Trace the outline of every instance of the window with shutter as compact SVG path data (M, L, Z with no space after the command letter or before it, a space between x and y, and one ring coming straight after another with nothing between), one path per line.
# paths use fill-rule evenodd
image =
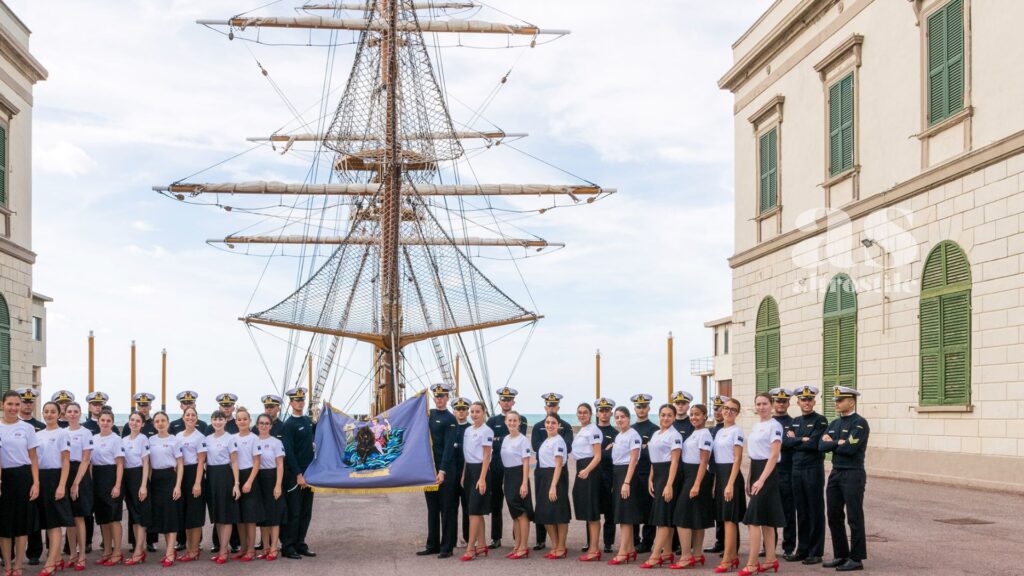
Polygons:
M971 279L969 262L960 247L953 242L943 241L933 248L925 263L919 312L920 350L920 378L919 401L922 406L933 405L967 406L970 402L971 372Z
M0 395L11 389L11 372L10 325L10 318L9 309L5 298L0 293Z
M780 351L780 340L778 307L773 298L769 296L763 299L758 309L755 336L755 387L757 393L765 392L780 385L780 368L781 364Z
M857 302L854 282L845 274L838 274L830 281L825 295L823 315L823 352L822 411L830 420L836 416L833 395L833 388L838 385L856 387L857 383Z
M0 206L6 206L7 204L7 156L7 130L6 126L0 125Z
M854 98L853 72L833 84L829 89L829 174L834 176L852 168L854 164L853 154L854 148Z
M759 211L763 213L777 207L778 190L777 165L778 161L777 138L777 128L773 128L759 138Z
M946 5L932 13L927 19L928 113L929 123L934 124L951 116L963 109L965 77L965 33L963 7L963 0L950 0Z

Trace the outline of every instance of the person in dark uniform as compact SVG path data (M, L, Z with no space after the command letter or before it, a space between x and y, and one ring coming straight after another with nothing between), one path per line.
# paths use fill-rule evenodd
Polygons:
M138 392L134 397L136 412L143 418L143 424L140 433L148 438L155 436L157 432L150 414L152 407L152 402L155 401L155 395L147 392ZM147 552L156 552L156 544L159 539L159 534L155 532L149 532L147 529L146 534L147 541L146 547ZM134 546L135 542L135 532L129 520L128 538L130 546ZM122 438L131 435L131 430L126 424L121 431Z
M287 391L291 413L284 425L283 441L285 453L285 471L284 488L287 495L287 506L288 518L281 535L282 543L282 555L287 558L298 559L303 556L312 557L317 555L309 549L305 540L312 514L313 500L313 492L303 476L305 470L313 460L315 424L309 416L303 414L307 392L304 387L296 387Z
M198 393L191 390L186 390L177 394L176 399L179 401L182 414L189 408L194 408L198 397ZM183 417L179 417L170 423L169 433L174 436L186 429ZM207 423L201 419L196 422L195 429L205 436L212 432ZM179 543L183 541L179 533Z
M503 508L505 501L503 489L504 468L500 457L491 457L488 482L491 493L491 520L489 549L495 549L501 546L501 538L503 530ZM505 386L497 391L501 412L487 419L486 424L494 433L493 455L500 455L501 439L510 433L504 421L506 416L515 404L515 398L518 393L515 389ZM519 432L525 434L527 427L526 419L521 419Z
M469 535L470 522L467 505L468 501L468 494L464 487L463 479L465 464L463 446L463 440L466 429L470 426L469 415L469 409L472 402L463 396L452 399L451 406L455 420L455 425L451 439L442 458L442 467L446 472L446 477L454 478L454 502L452 510L452 515L454 519L451 524L444 527L452 531L450 538L442 533L442 542L449 541L454 546L457 540L460 524L463 541L468 541ZM442 543L442 552L447 548Z
M274 437L280 440L283 440L283 422L280 418L280 408L283 403L281 396L273 394L262 395L261 401L264 406L265 412L271 419L271 423L270 436Z
M234 418L235 406L237 402L237 395L230 393L222 393L217 395L215 399L218 404L220 411L225 414L226 422L225 431L231 434L237 434L239 430Z
M864 464L870 430L867 420L856 413L857 397L861 394L855 389L843 386L835 386L833 395L838 417L830 423L826 432L820 439L819 448L822 452L833 452L832 470L829 476L826 489L827 516L833 549L833 560L822 565L840 571L863 570L863 560L867 557L863 501L866 484L866 475ZM846 538L846 522L850 527L850 542Z
M650 476L651 466L648 449L648 443L653 434L658 431L658 425L648 419L652 395L642 393L631 396L636 416L636 420L631 427L640 434L642 441L642 447L636 473L638 487L646 487ZM638 507L641 515L644 520L642 530L639 525L634 527L633 537L637 552L641 554L650 552L654 542L655 534L655 525L648 524L653 498L648 490L640 488L635 492Z
M724 426L724 418L722 412L722 408L728 397L720 395L714 395L711 399L715 424L710 429L713 440L716 435ZM715 542L713 546L701 550L706 554L721 554L724 550L724 540L725 538L724 523L718 521L716 516L715 526ZM716 468L714 454L712 450L708 471L714 482L716 472Z
M59 390L51 396L51 401L57 404L59 410L59 414L57 423L59 428L66 428L70 425L65 417L66 408L69 404L75 401L75 397L73 393L67 390Z
M545 403L545 414L557 416L559 421L558 433L563 439L567 447L573 442L573 432L570 424L558 416L558 412L562 395L554 392L550 392L541 396ZM536 454L547 437L544 425L534 425L531 434L531 446ZM536 551L546 548L546 527L542 524L536 523L536 533L537 544L532 548Z
M796 512L792 484L793 450L783 442L781 450L781 459L776 468L779 475L779 481L780 493L786 524L782 531L783 535L781 542L784 557L791 556L796 546ZM773 400L773 418L781 424L783 428L784 437L792 428L793 418L788 414L793 392L781 387L768 390ZM776 543L778 539L776 534Z
M444 559L452 556L455 542L447 542L441 537L447 535L447 523L456 523L455 485L460 480L453 474L449 475L442 465L445 449L453 440L456 423L454 416L446 409L451 387L443 383L435 383L430 388L436 408L429 409L428 418L433 459L438 490L424 492L427 508L427 537L424 549L417 551L415 555L424 556L437 554Z
M33 388L27 387L16 390L21 398L21 406L19 410L19 419L31 425L36 432L45 429L45 424L34 417L34 409L36 400L38 397ZM38 565L40 557L43 551L42 536L42 532L38 530L32 530L28 535L28 540L26 552L26 560L28 565Z
M611 450L618 432L611 422L612 412L616 403L610 399L603 397L595 401L594 406L597 413L597 425L602 434L602 457L599 468L601 481L600 487L601 493L605 495L601 500L601 512L604 518L603 533L604 546L603 553L611 553L614 545L616 526L614 516L614 500L611 496L614 482L614 466L611 456ZM589 549L589 541L586 548Z
M795 392L802 414L794 419L783 441L783 449L789 448L793 453L793 488L797 520L797 545L794 553L784 556L785 560L792 562L801 561L808 565L820 563L823 555L825 532L824 482L824 455L817 447L828 426L827 418L814 411L818 389L813 386L804 386Z

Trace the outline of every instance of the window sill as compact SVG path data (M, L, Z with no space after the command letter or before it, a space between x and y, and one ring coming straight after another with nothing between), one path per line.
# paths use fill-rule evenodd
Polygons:
M955 114L929 127L922 132L916 135L917 138L923 140L929 138L958 124L973 116L973 106L967 106L962 110Z
M854 166L836 175L829 178L820 184L818 185L824 188L829 188L857 175L860 171L860 164L855 164Z
M760 213L753 219L756 221L760 222L760 221L771 217L775 215L780 212L782 206L778 205L768 210Z
M974 405L927 405L929 406L916 405L909 408L919 413L971 413L974 409Z

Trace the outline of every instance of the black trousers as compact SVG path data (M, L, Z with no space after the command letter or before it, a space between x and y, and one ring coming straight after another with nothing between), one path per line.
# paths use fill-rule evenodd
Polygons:
M796 513L795 500L793 488L793 474L791 466L779 466L779 483L780 493L786 524L782 531L783 535L781 542L776 538L776 543L781 543L783 551L788 554L795 550L797 537Z
M631 484L641 489L635 493L640 511L643 518L648 518L650 513L653 502L653 498L647 489L650 475L636 473L636 481ZM645 522L642 526L634 526L634 545L640 547L645 550L649 550L653 545L656 529L656 527Z
M603 537L605 548L611 548L614 544L617 526L614 521L614 500L612 496L614 481L613 472L611 468L601 471L601 481L600 488L603 495L601 502L600 510L604 519L603 530ZM602 456L610 459L610 451L607 456Z
M458 543L459 494L458 485L458 479L452 474L446 474L446 478L437 491L438 498L440 533L440 552L452 553ZM428 548L430 542L428 538Z
M287 521L281 528L281 542L283 551L293 551L298 552L307 551L309 548L305 540L308 530L312 514L313 500L313 490L298 487L295 477L286 475L284 481L283 489L286 495L287 507Z
M798 555L821 557L824 553L825 525L824 487L825 483L824 466L820 464L813 468L797 468L793 470L793 488L797 519L797 528L798 534L796 551Z
M488 471L488 485L491 494L490 499L491 524L490 529L490 540L500 540L503 533L503 508L505 504L505 500L503 488L504 480L504 468L499 458L493 459Z
M863 507L863 501L866 484L866 472L862 469L833 469L829 476L826 489L827 517L833 545L833 554L835 558L847 558L859 561L866 559L866 537ZM850 540L847 542L846 529L847 522L850 528Z
M43 552L42 535L42 531L36 531L28 533L28 541L26 551L26 558L31 559L39 559Z

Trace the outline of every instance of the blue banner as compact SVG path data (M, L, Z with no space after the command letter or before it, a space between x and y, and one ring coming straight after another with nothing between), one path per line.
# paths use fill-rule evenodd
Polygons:
M325 403L315 433L315 458L305 472L304 479L318 491L360 493L437 490L429 428L427 395L422 393L364 422L358 421Z

